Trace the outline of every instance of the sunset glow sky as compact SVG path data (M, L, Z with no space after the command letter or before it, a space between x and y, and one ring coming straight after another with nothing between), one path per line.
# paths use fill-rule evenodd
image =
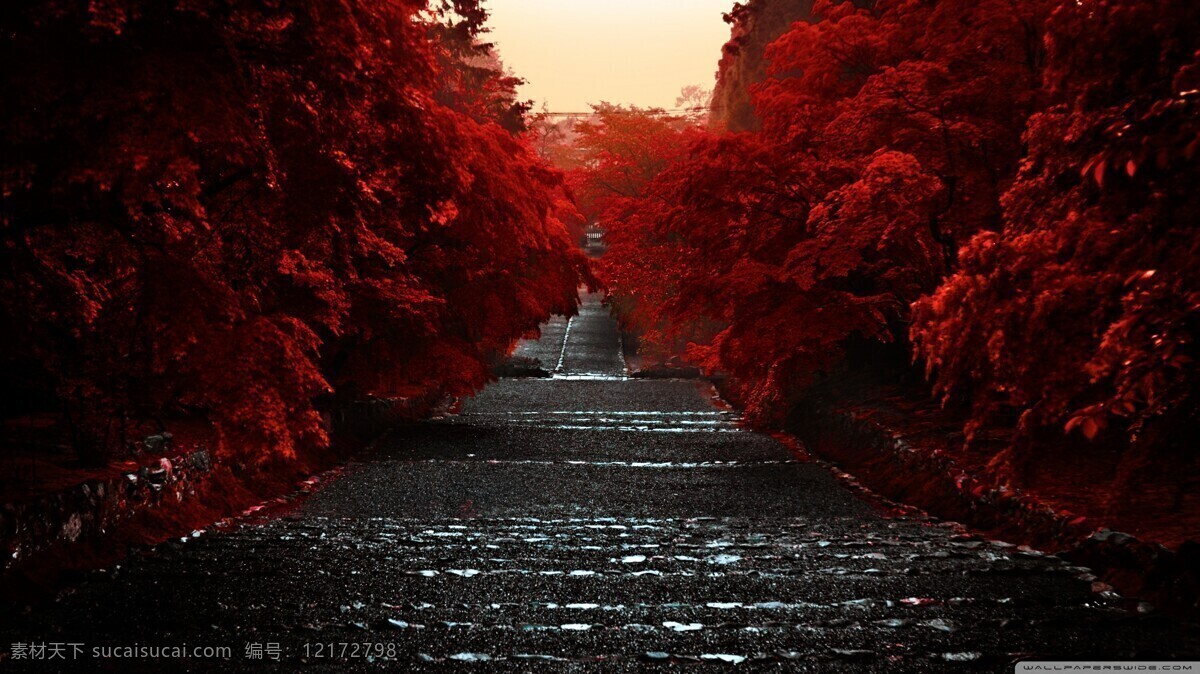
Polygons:
M606 102L673 108L680 89L691 84L712 88L722 45L729 39L729 26L722 21L722 14L732 6L734 0L486 0L492 32L485 38L497 44L504 64L528 82L521 90L522 97L533 99L538 109L544 100L552 111L587 111L587 103Z

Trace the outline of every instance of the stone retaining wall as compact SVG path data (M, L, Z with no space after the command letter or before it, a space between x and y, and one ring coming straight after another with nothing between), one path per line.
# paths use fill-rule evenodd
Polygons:
M66 490L37 497L3 504L0 508L0 551L5 555L1 567L4 571L56 546L100 541L118 525L163 505L182 503L198 497L203 482L210 477L213 467L210 452L203 448L184 451L170 449L170 433L148 437L144 443L146 452L160 457L139 469L113 478L91 480ZM397 424L427 416L442 402L441 398L420 398L370 399L353 403L332 414L327 420L338 452L329 454L330 461L340 461Z
M68 490L41 496L25 501L6 503L0 511L0 544L5 554L3 568L7 568L56 545L100 539L121 523L129 520L139 513L167 502L181 502L196 497L198 487L212 470L211 456L205 448L162 456L155 462L112 478L91 480Z
M1026 544L1061 556L1100 574L1097 583L1114 585L1123 595L1145 599L1161 609L1194 617L1200 616L1200 546L1191 541L1175 550L1108 529L1073 513L1055 510L1019 490L997 487L962 471L951 457L936 447L912 446L904 434L887 426L867 409L850 407L842 409L812 409L793 420L792 431L812 454L836 463L868 488L893 501L915 506L938 518L957 521L1015 543Z

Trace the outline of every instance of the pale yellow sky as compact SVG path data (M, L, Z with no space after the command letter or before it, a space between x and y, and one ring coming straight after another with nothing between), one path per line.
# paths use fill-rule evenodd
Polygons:
M733 0L486 0L491 33L484 38L496 44L505 65L527 81L520 94L535 101L535 111L545 100L552 111L587 111L589 103L607 102L672 108L682 87L695 84L711 90L722 46L729 38L729 27L720 16L733 5Z

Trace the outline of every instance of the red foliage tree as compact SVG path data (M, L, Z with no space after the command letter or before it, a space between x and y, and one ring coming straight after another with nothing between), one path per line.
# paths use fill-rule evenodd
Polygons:
M1200 202L1193 188L1200 176L1196 160L1200 142L1200 8L1189 2L1126 3L1101 0L1061 4L1046 28L1049 56L1045 76L1048 106L1030 119L1026 137L1029 150L1018 179L1004 198L1005 228L974 237L963 251L959 269L934 296L918 303L913 337L943 396L970 399L976 427L1003 409L1020 414L1023 432L1056 424L1094 438L1110 429L1133 439L1137 452L1181 447L1197 428L1196 334L1200 334L1200 238L1193 223L1200 217ZM1017 467L1029 456L1004 454L998 465L1016 457Z
M583 263L553 211L562 196L561 178L474 101L461 98L440 102L447 46L432 39L422 2L253 3L66 0L52 3L20 3L4 11L2 40L7 62L23 64L4 73L4 203L0 317L18 328L3 335L4 358L34 386L48 381L65 404L83 450L101 454L119 445L125 424L176 414L200 415L219 429L223 451L263 461L327 443L320 399L331 396L465 393L486 381L487 363L551 313L572 312ZM456 3L469 16L476 5Z
M785 410L816 379L839 367L849 343L913 341L942 397L969 403L968 435L992 420L1019 417L1017 443L994 464L1010 470L1035 431L1056 428L1133 444L1127 463L1148 466L1150 452L1177 449L1197 431L1196 333L1200 304L1200 243L1191 224L1200 214L1194 189L1200 113L1199 9L1186 2L894 0L860 3L819 0L811 22L799 22L767 48L768 76L754 91L760 133L661 135L676 144L690 138L687 152L661 153L661 166L609 221L611 247L604 269L618 309L667 349L676 335L692 340L692 358L732 375L732 392L763 419Z
M726 371L751 412L766 417L781 413L809 381L836 366L849 340L904 341L909 304L934 289L953 264L957 248L976 232L1000 226L1000 197L1020 160L1022 123L1037 104L1041 56L1039 27L1048 3L893 1L863 7L851 2L817 2L814 23L798 23L767 49L770 77L754 90L762 132L702 137L650 181L642 196L625 209L632 215L612 223L609 281L618 299L635 293L655 304L646 314L684 330L699 324L717 328L693 347L692 356L708 367ZM641 278L612 272L640 248L633 266ZM657 265L643 259L649 250L662 251Z

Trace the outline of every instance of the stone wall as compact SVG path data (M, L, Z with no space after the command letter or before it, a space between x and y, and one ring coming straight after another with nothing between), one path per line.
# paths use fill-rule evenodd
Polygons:
M170 433L147 437L140 448L142 468L115 477L91 480L62 491L3 504L0 510L0 550L4 553L3 570L7 570L57 546L100 541L118 525L167 504L179 504L198 498L202 485L212 474L213 460L208 449L172 450ZM349 404L331 414L327 420L335 444L326 459L329 464L341 462L395 425L429 416L444 400L439 396L430 395L422 398L367 399Z
M864 486L888 499L920 508L934 517L961 522L1010 542L1030 545L1094 570L1099 591L1108 583L1127 596L1140 598L1170 612L1192 616L1200 615L1200 544L1186 543L1175 550L1104 528L1102 523L1047 506L1019 490L995 486L962 470L944 451L907 436L870 408L850 407L811 409L792 421L792 430L809 452L853 474Z
M190 451L168 452L136 470L105 479L91 480L70 489L21 501L6 503L0 512L0 543L5 554L4 569L57 545L101 539L117 525L145 511L169 502L179 503L196 497L198 488L212 470L211 456L205 448Z

